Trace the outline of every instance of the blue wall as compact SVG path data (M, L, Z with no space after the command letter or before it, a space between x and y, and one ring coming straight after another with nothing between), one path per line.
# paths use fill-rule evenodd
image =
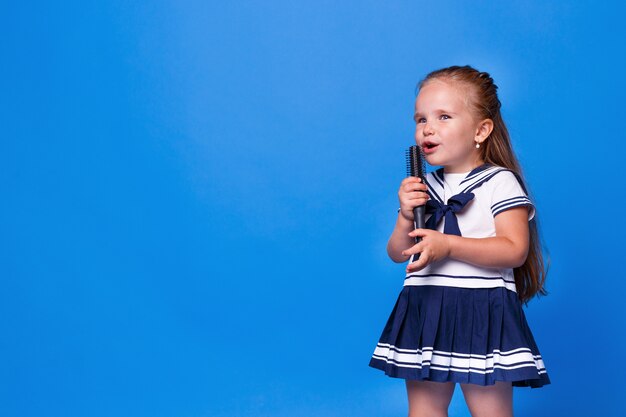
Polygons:
M548 285L550 296L531 302L527 314L554 384L540 390L516 390L516 412L523 416L623 415L624 296L622 196L614 192L623 189L625 35L623 2L528 2L321 1L219 2L187 1L89 1L0 5L0 196L0 416L190 416L400 416L407 410L403 384L367 367L369 357L402 284L403 268L386 259L385 244L395 219L397 185L404 175L404 149L412 143L414 86L430 70L453 64L471 64L492 74L499 85L504 114L532 189L552 262ZM459 389L451 407L451 416L468 416Z

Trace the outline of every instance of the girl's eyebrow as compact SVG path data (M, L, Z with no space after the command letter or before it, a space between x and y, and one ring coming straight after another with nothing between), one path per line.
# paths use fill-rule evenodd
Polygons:
M434 109L434 113L440 114L445 113L443 114L455 115L456 113L449 110L440 109L436 109L435 111ZM419 116L423 116L423 113L416 111L414 114L414 118L415 118Z

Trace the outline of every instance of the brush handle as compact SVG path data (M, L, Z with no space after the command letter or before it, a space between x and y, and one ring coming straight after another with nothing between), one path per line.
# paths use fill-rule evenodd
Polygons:
M424 228L425 226L425 206L424 205L413 208L414 220L414 225L416 229L419 228ZM418 243L418 238L416 238L416 243Z

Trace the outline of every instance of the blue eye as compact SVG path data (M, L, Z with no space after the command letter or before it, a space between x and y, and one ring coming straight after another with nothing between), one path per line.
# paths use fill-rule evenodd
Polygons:
M440 116L440 119L445 120L450 119L450 116L449 116L445 114L444 114Z
M417 118L416 121L416 123L425 123L426 119L422 117L421 118Z

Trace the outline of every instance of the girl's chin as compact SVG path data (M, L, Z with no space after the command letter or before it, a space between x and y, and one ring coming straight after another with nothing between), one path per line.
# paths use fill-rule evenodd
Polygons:
M432 155L424 155L425 158L424 158L429 165L434 166L441 166L443 165L443 161L441 161L441 159L431 154Z

